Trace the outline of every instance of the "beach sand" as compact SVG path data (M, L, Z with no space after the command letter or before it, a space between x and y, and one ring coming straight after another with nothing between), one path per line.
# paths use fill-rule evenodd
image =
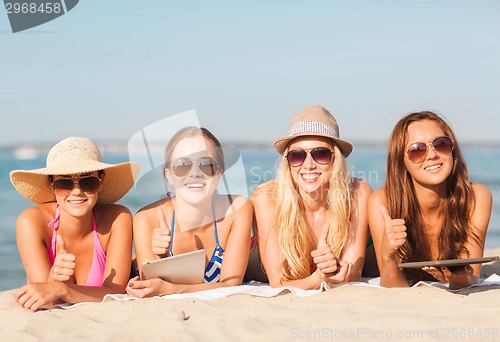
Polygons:
M12 290L0 292L0 324L3 341L84 341L88 340L99 341L160 341L172 339L176 341L266 341L313 340L388 340L406 341L471 340L500 341L500 285L470 288L454 293L441 288L422 286L406 289L388 289L376 287L355 286L347 284L307 297L298 297L288 292L269 298L238 294L219 299L204 300L192 299L163 299L159 298L86 304L67 309L53 309L32 313L20 307L12 298ZM495 273L500 275L500 262L482 266L484 275ZM485 256L500 255L500 249L486 251Z

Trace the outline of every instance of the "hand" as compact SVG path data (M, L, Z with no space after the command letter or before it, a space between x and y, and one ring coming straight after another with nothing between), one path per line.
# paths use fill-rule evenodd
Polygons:
M439 268L431 266L423 267L422 270L430 274L439 281L444 282L449 282L449 289L457 289L467 287L469 284L469 276L473 275L474 271L470 265L464 265L466 266L451 270L449 268L444 266Z
M157 296L174 293L177 285L170 283L159 278L157 278L146 280L139 280L139 276L137 276L129 280L129 282L126 291L130 296L141 298Z
M381 244L381 251L382 255L387 257L394 258L398 249L405 243L407 235L406 230L405 221L402 219L392 219L389 214L388 211L384 205L380 205L379 208L385 222L384 231Z
M340 283L348 281L352 265L336 258L331 248L327 242L327 238L329 231L329 225L327 222L323 227L321 234L318 240L317 249L311 252L311 256L313 257L313 262L316 264L317 268L315 272L319 278L325 281L333 283Z
M54 263L51 268L49 274L48 281L62 281L62 282L70 280L74 273L75 263L76 259L74 255L68 252L64 240L58 233L57 238L57 243L59 246L59 250L55 258Z
M161 208L157 208L157 212L160 225L160 228L153 229L152 242L152 252L157 255L161 258L168 257L169 249L171 241L171 236L169 228L168 228L165 216Z
M41 308L51 308L61 297L63 289L62 290L63 283L51 281L53 282L28 283L14 292L14 298L21 306L34 312Z

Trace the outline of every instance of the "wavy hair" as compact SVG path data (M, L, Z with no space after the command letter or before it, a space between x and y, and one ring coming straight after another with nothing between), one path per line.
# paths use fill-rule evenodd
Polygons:
M304 204L297 187L291 175L287 159L283 157L278 168L276 180L260 185L254 192L254 197L260 194L265 194L272 197L277 202L272 219L271 224L277 234L281 253L281 263L280 271L282 280L293 280L305 278L311 274L311 270L308 258L311 252L315 248L305 216L304 209ZM346 162L338 147L332 142L335 158L333 164L333 171L330 179L327 203L327 221L330 225L327 241L334 253L340 257L349 240L349 233L353 188L355 181L348 176ZM288 153L288 147L284 154Z
M405 166L404 161L408 136L408 127L414 122L428 120L435 122L453 141L454 147L452 152L453 160L453 167L451 173L446 181L446 193L443 204L440 209L443 220L438 239L439 253L439 259L446 259L459 258L463 253L468 254L465 244L469 238L479 241L475 229L471 224L471 218L475 205L475 200L472 188L468 178L468 170L459 145L454 133L444 118L437 114L429 111L409 113L396 124L391 134L388 146L385 192L388 200L389 212L391 216L404 219L407 230L407 238L405 244L397 251L403 262L431 260L430 243L426 237L425 226L420 206L411 177ZM417 280L422 280L425 274L422 270L410 271L405 270L408 279Z

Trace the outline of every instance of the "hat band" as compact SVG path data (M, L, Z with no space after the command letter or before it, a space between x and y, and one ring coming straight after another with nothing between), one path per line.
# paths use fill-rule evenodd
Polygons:
M319 134L333 137L334 138L339 138L339 134L335 129L328 125L320 122L314 121L304 121L296 124L292 126L289 130L287 134L288 136L292 136L303 133L308 133Z

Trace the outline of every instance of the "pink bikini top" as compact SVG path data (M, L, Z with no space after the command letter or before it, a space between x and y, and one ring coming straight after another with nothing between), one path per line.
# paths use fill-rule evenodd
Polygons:
M99 241L98 236L96 230L96 222L94 216L92 212L93 224L94 246L93 260L85 286L94 286L98 287L102 286L103 280L106 261L106 255ZM54 226L51 243L51 247L48 251L49 259L52 266L54 263L56 252L56 240L57 232L59 228L59 220L60 216L59 205L56 205L56 211L54 220L49 223L48 226Z

